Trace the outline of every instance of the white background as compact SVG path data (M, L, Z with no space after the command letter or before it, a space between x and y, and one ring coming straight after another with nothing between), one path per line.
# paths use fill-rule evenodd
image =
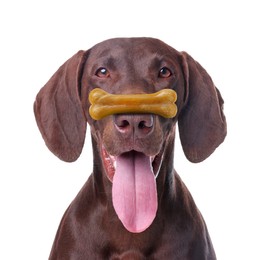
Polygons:
M177 139L175 167L191 192L206 221L219 260L268 259L267 245L268 223L267 202L268 198L267 179L267 140L268 130L267 117L268 32L268 9L264 1L214 1L162 1L155 0L115 1L50 0L42 1L16 1L2 1L0 5L0 118L1 122L0 133L0 259L25 260L47 259L60 220L65 210L91 173L92 165L91 147L89 132L83 152L78 161L72 164L62 162L47 149L36 126L32 106L37 93L59 66L80 49L87 49L102 40L120 36L149 36L159 38L178 50L184 50L191 54L209 73L220 90L225 101L225 112L228 124L228 135L225 141L210 158L199 164L190 164L182 153L179 140Z

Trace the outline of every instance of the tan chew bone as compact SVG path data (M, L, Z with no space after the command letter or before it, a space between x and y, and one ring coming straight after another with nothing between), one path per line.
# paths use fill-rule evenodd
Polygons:
M120 95L110 94L99 88L96 88L91 91L89 95L89 101L91 105L89 109L89 113L92 118L96 120L100 120L104 117L114 114L131 113L150 113L159 115L166 118L171 118L176 116L177 112L177 107L175 103L177 98L177 95L175 91L170 89L164 89L152 94L140 94Z

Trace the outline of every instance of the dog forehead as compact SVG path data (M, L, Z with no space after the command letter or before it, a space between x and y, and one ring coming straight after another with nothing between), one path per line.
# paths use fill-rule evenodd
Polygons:
M122 54L126 54L129 58L134 55L134 59L137 55L139 56L150 55L154 53L162 56L166 55L170 55L175 50L163 42L159 40L154 38L149 38L141 37L139 38L115 38L104 41L99 43L92 47L90 51L90 55L94 56L97 58L103 58L109 56L117 57L118 56L122 57Z

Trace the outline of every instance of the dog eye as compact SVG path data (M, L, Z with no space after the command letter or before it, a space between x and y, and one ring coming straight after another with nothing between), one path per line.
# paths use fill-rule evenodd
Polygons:
M162 68L161 68L159 72L158 77L163 78L167 78L171 76L172 74L171 70L169 68L165 67L164 67Z
M97 70L95 74L97 76L101 78L107 78L111 75L110 74L109 72L106 68L102 67L98 69Z

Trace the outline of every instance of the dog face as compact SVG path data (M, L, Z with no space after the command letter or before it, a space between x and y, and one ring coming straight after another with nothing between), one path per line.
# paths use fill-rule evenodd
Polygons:
M173 128L178 116L173 119L167 119L157 115L143 114L124 114L109 116L101 120L96 121L92 119L87 111L89 110L88 94L95 88L100 88L112 94L144 94L153 93L167 88L175 90L178 94L177 106L182 107L184 102L186 90L183 74L179 61L179 56L177 52L168 46L165 48L159 48L159 41L148 39L113 39L97 45L90 50L89 56L85 64L82 80L82 102L86 117L91 126L93 135L99 145L101 144L102 153L109 157L103 161L111 161L116 157L122 154L133 151L142 153L150 157L150 161L154 161L154 157L161 158L161 150L170 133L173 132ZM111 166L105 168L110 169L108 175L111 180L114 173ZM153 164L156 175L160 165Z
M185 52L179 52L159 40L150 38L123 38L108 40L98 44L87 51L80 51L62 65L38 94L34 106L37 123L45 141L50 150L60 158L66 161L74 161L79 157L84 143L87 121L90 125L94 144L101 158L103 168L107 177L113 185L113 205L120 219L126 228L132 232L141 232L149 226L155 217L157 206L156 178L163 164L163 159L172 158L176 122L178 123L181 142L186 157L193 162L200 162L209 156L224 139L226 134L226 123L223 111L223 101L219 92L214 85L210 77L201 65ZM166 89L174 90L177 94L177 115L172 118L165 118L156 114L148 114L122 113L107 116L100 120L94 120L89 113L90 104L88 97L94 88L99 88L111 94L117 95L150 94Z
M158 118L167 129L178 120L181 143L186 156L191 162L198 162L207 158L225 138L226 132L226 123L223 111L223 101L219 92L216 88L207 72L191 56L184 52L179 52L159 40L148 38L129 38L127 39L112 39L98 44L88 51L80 51L64 63L40 91L37 96L34 107L37 123L44 139L50 150L63 160L72 162L78 158L83 147L87 121L94 127L99 124L98 129L104 133L103 122L110 119L105 119L101 122L93 122L88 113L88 94L94 88L98 87L112 94L152 93L165 88L176 90L178 98L177 102L178 110L177 117L170 121L162 118Z

